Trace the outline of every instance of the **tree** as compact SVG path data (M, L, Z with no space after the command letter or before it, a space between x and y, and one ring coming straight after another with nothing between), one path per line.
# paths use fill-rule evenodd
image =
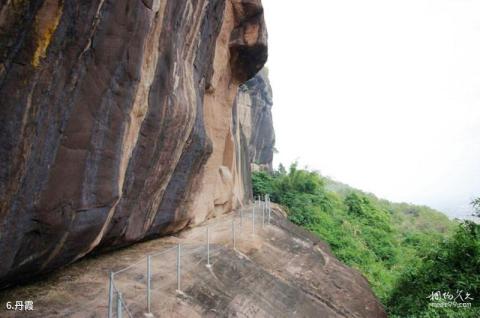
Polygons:
M474 215L475 216L480 217L480 197L475 199L471 202L471 203L475 210Z

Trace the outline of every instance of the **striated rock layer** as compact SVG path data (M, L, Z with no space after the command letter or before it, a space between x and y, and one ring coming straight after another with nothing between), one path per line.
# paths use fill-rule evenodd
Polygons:
M232 109L239 85L253 76L265 63L267 56L267 37L260 0L114 0L70 1L52 0L14 1L8 0L0 3L0 287L72 262L89 253L117 247L148 238L173 232L240 205L249 198L249 155L245 151L250 142L242 135Z
M344 265L333 256L327 244L305 230L289 222L276 207L273 211L271 224L256 227L256 234L252 235L252 220L247 217L253 206L247 206L242 223L236 213L236 250L233 249L231 226L235 214L231 213L187 230L176 236L169 236L134 245L118 251L83 260L48 277L44 281L10 289L0 294L0 303L4 304L13 299L34 299L35 310L28 313L27 317L107 317L108 295L107 270L118 270L132 264L132 259L141 263L115 276L115 285L121 292L126 305L133 317L168 317L183 318L206 317L262 317L289 318L294 317L337 318L386 318L385 309L371 291L367 281L359 272ZM181 273L181 293L176 293L177 285L175 272L176 254L174 250L153 257L151 264L151 315L146 314L146 255L165 251L177 244L182 244ZM206 267L206 250L201 248L205 243L207 225L211 231L211 268ZM20 317L15 311L8 311L0 305L0 317L5 318ZM257 213L257 224L261 225L261 219Z
M251 164L251 169L255 171L258 170L272 170L272 164L275 140L271 109L273 105L272 96L272 91L268 77L268 70L263 68L260 72L247 82L241 85L235 103L234 111L239 115L234 114L234 118L238 116L243 134L248 144L248 160Z

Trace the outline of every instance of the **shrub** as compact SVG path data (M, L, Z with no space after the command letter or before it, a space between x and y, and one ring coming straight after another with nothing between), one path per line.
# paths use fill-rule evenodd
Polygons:
M427 297L430 293L437 290L454 292L459 288L474 295L475 301L471 310L460 313L465 317L480 317L479 305L480 297L480 225L470 222L452 222L443 214L424 206L417 206L404 203L393 203L322 177L318 173L300 169L294 164L287 170L282 166L271 174L264 172L255 172L252 176L254 194L270 194L271 200L286 207L291 221L308 229L329 243L334 254L346 264L359 270L367 277L374 291L387 308L391 317L457 317L459 313L457 309L440 310L428 306ZM471 202L479 215L480 198Z

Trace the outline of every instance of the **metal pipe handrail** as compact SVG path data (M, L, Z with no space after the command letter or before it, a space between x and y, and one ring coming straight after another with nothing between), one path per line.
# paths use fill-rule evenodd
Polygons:
M145 257L136 262L130 265L115 272L111 272L114 274L112 275L116 275L125 271L141 263L147 259L147 257Z
M151 262L153 257L165 254L175 249L177 250L176 257L177 287L177 291L181 293L181 256L190 255L206 249L207 255L207 267L211 267L210 258L210 253L222 250L223 246L232 245L234 251L236 251L236 239L237 233L235 217L238 215L234 214L233 219L230 224L230 219L224 218L217 220L213 223L207 223L206 232L206 245L198 247L192 250L186 251L188 244L179 244L171 247L164 250L149 254L138 261L130 265L115 272L111 271L110 276L108 312L108 317L113 318L113 294L117 294L117 301L121 301L117 306L117 313L121 313L124 307L129 317L134 318L124 300L121 293L114 282L115 276L132 268L146 261L147 276L146 280L147 290L147 312L151 314L151 285L152 273ZM265 223L271 225L271 204L269 195L265 195L262 202L260 195L254 203L252 207L251 215L240 209L239 218L240 230L238 234L242 235L243 223L243 218L251 219L252 223L252 234L255 235L255 220L257 217L261 219L262 224L261 228L265 228ZM225 231L231 229L232 234L231 243L221 244L210 244L210 230L215 229L220 226L225 226ZM260 208L262 213L255 213L256 208ZM198 245L194 243L190 245ZM267 217L267 222L264 221Z
M165 250L158 252L150 254L148 254L152 257L156 257L156 256L164 254L170 251L175 249L176 247L177 246L173 246Z
M121 296L120 298L120 302L122 306L126 311L129 317L132 318L133 318L133 316L127 306L125 302ZM121 294L119 290L115 285L114 282L112 285L114 290L116 291L117 295L120 294ZM117 300L118 302L118 297Z

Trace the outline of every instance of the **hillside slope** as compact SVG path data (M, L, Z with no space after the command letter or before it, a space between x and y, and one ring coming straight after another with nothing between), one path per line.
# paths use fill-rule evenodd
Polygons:
M392 215L392 221L400 231L400 232L405 233L411 230L420 231L427 234L430 233L442 233L447 234L452 231L456 223L451 221L446 214L426 206L417 205L403 202L403 203L392 202L387 200L378 198L373 194L365 192L329 178L324 178L326 190L336 193L344 198L350 193L355 192L367 196L371 199L376 202Z
M1 303L14 299L34 299L36 310L29 317L67 316L72 317L105 317L107 311L108 289L108 270L118 270L136 262L135 266L115 276L115 284L122 293L128 308L134 317L142 317L146 310L146 261L144 257L148 254L174 247L172 251L152 257L152 313L157 317L320 317L367 318L386 317L385 311L373 294L365 278L356 271L339 262L331 253L327 245L316 237L285 219L280 213L274 213L271 225L262 226L261 213L256 213L256 236L252 236L251 211L251 206L244 211L242 223L239 213L225 215L183 232L178 236L167 237L135 245L113 253L83 260L54 274L42 282L6 291L0 297ZM178 242L182 244L181 293L175 292L177 285L175 277L176 260L175 247ZM205 238L208 225L211 237L211 268L206 268ZM236 252L232 248L232 217L236 220ZM1 317L15 317L14 313L1 310Z
M253 174L253 183L254 195L269 193L273 201L286 207L289 211L288 216L291 221L305 228L330 244L334 255L346 264L361 271L368 279L375 293L385 304L403 275L411 269L421 265L423 257L440 242L450 237L458 225L439 212L425 207L393 203L379 199L372 195L320 176L317 172L299 169L293 164L287 171L282 167L272 173L258 172Z

